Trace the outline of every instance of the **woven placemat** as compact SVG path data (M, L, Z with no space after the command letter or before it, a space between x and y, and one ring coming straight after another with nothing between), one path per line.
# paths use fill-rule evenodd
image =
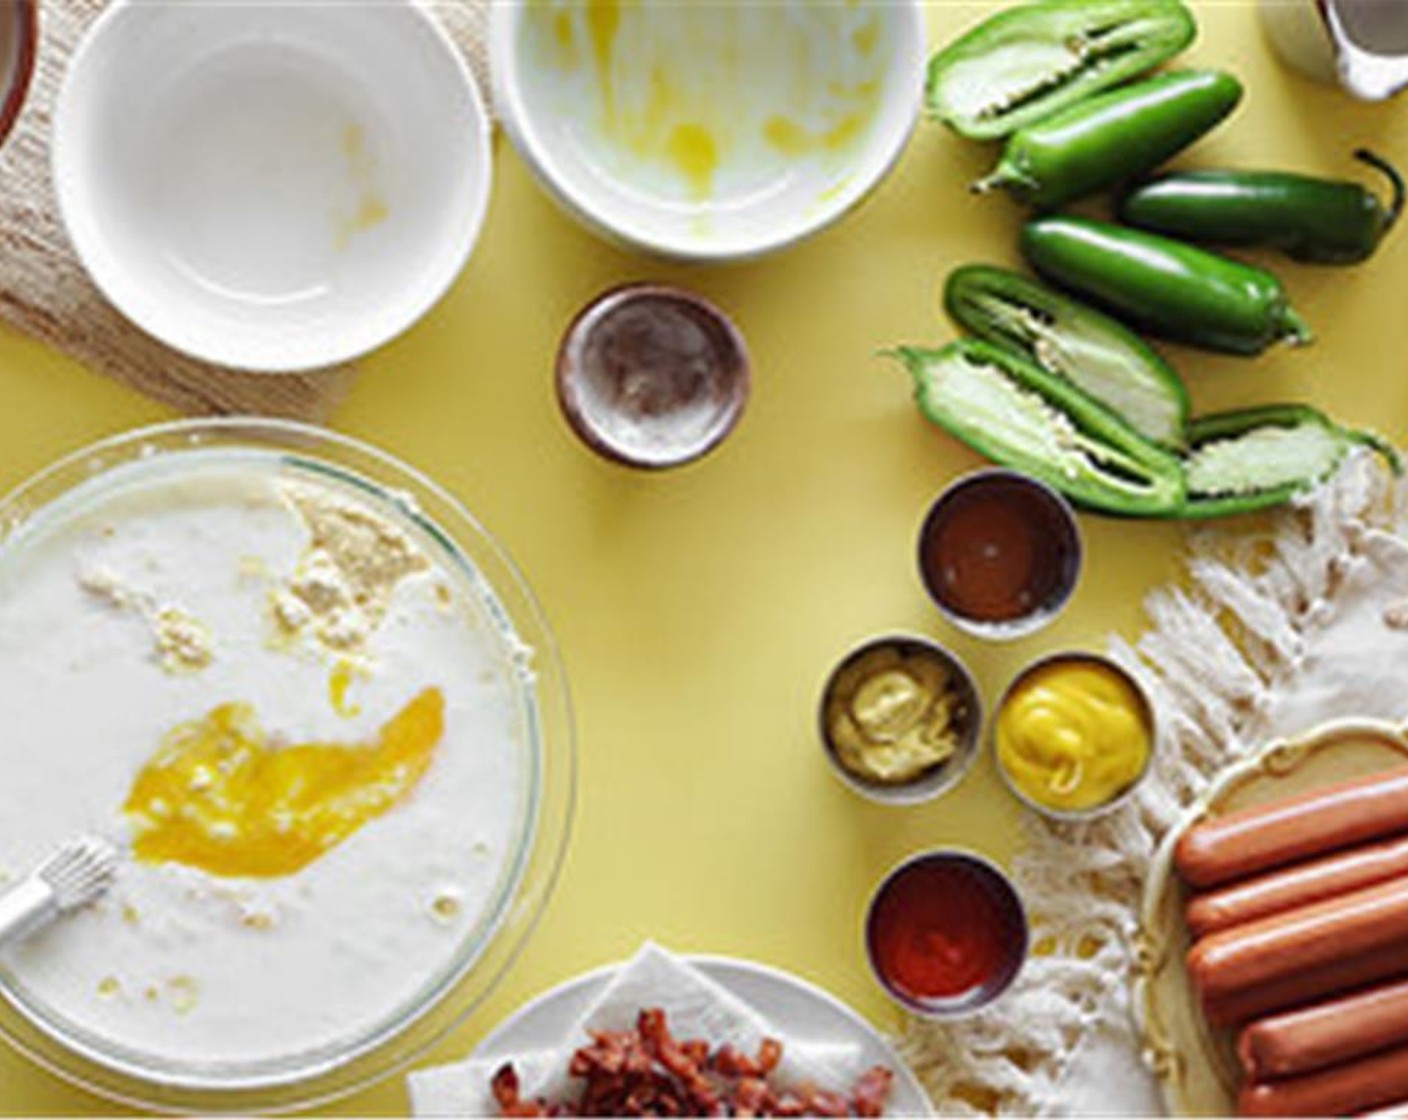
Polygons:
M190 359L152 339L118 313L89 280L68 241L58 215L50 174L49 146L54 101L69 58L90 23L106 5L107 0L40 0L40 46L28 102L0 154L0 322L65 352L86 365L186 414L250 413L323 421L346 389L353 368L345 365L307 373L280 375L242 373ZM489 0L451 0L428 5L470 61L482 90L488 91L484 40Z

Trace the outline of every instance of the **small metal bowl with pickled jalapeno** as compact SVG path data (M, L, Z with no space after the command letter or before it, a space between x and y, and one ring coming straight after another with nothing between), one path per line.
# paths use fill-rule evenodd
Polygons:
M1049 655L1032 662L1013 679L998 702L989 732L998 772L1011 792L1021 801L1042 815L1061 820L1084 820L1108 811L1126 800L1149 769L1158 738L1154 707L1143 687L1129 672L1105 655L1075 651Z
M982 718L981 701L971 674L957 656L933 641L914 635L891 635L870 639L852 650L833 668L822 691L818 726L826 755L838 777L857 794L881 803L905 805L932 799L956 785L976 756Z

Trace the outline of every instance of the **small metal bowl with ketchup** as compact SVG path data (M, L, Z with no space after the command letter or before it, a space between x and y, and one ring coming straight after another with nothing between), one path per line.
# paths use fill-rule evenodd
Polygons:
M952 849L938 849L918 854L898 865L886 876L872 898L865 918L864 945L872 972L885 992L904 1009L922 1018L945 1019L965 1016L989 1005L1011 986L1025 961L1029 946L1029 924L1022 901L1007 876L993 863L973 853Z
M918 545L918 566L922 582L935 606L954 625L978 637L1003 640L1026 636L1050 622L1067 603L1077 583L1083 550L1074 512L1068 502L1052 488L1020 472L1004 469L985 469L966 474L947 486L933 503L921 527Z

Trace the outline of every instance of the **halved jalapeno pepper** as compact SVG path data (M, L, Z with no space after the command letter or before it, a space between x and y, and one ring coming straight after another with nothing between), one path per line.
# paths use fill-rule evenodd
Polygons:
M1184 462L1187 491L1182 517L1205 518L1250 512L1280 505L1329 476L1355 446L1369 446L1382 456L1396 475L1402 468L1395 450L1374 433L1344 428L1307 404L1278 404L1212 415L1193 421L1188 430L1189 445Z
M986 457L1046 482L1083 506L1111 513L1139 516L1173 516L1183 506L1183 473L1177 458L1134 432L1107 409L1058 376L1049 373L1015 353L980 340L965 339L936 350L902 346L894 352L913 376L916 401L922 413L931 421Z
M1186 389L1174 370L1138 336L1109 317L1034 280L1003 268L968 264L949 274L942 297L948 314L968 332L995 344L1018 351L1048 372L1066 379L1115 413L1142 436L1169 447L1182 446L1189 405Z
M987 19L933 56L927 72L926 103L930 113L964 136L979 139L998 138L1150 69L1184 49L1196 35L1193 16L1180 0L1049 0L1013 6Z

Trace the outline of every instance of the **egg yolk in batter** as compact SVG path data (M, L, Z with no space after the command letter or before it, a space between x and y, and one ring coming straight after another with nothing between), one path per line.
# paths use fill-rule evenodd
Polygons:
M314 743L282 745L272 742L248 704L230 702L172 730L136 778L123 808L134 820L133 855L144 863L182 863L217 876L273 878L295 873L406 798L424 776L443 733L444 701L439 688L428 688L419 693L379 730L373 742L358 744Z

